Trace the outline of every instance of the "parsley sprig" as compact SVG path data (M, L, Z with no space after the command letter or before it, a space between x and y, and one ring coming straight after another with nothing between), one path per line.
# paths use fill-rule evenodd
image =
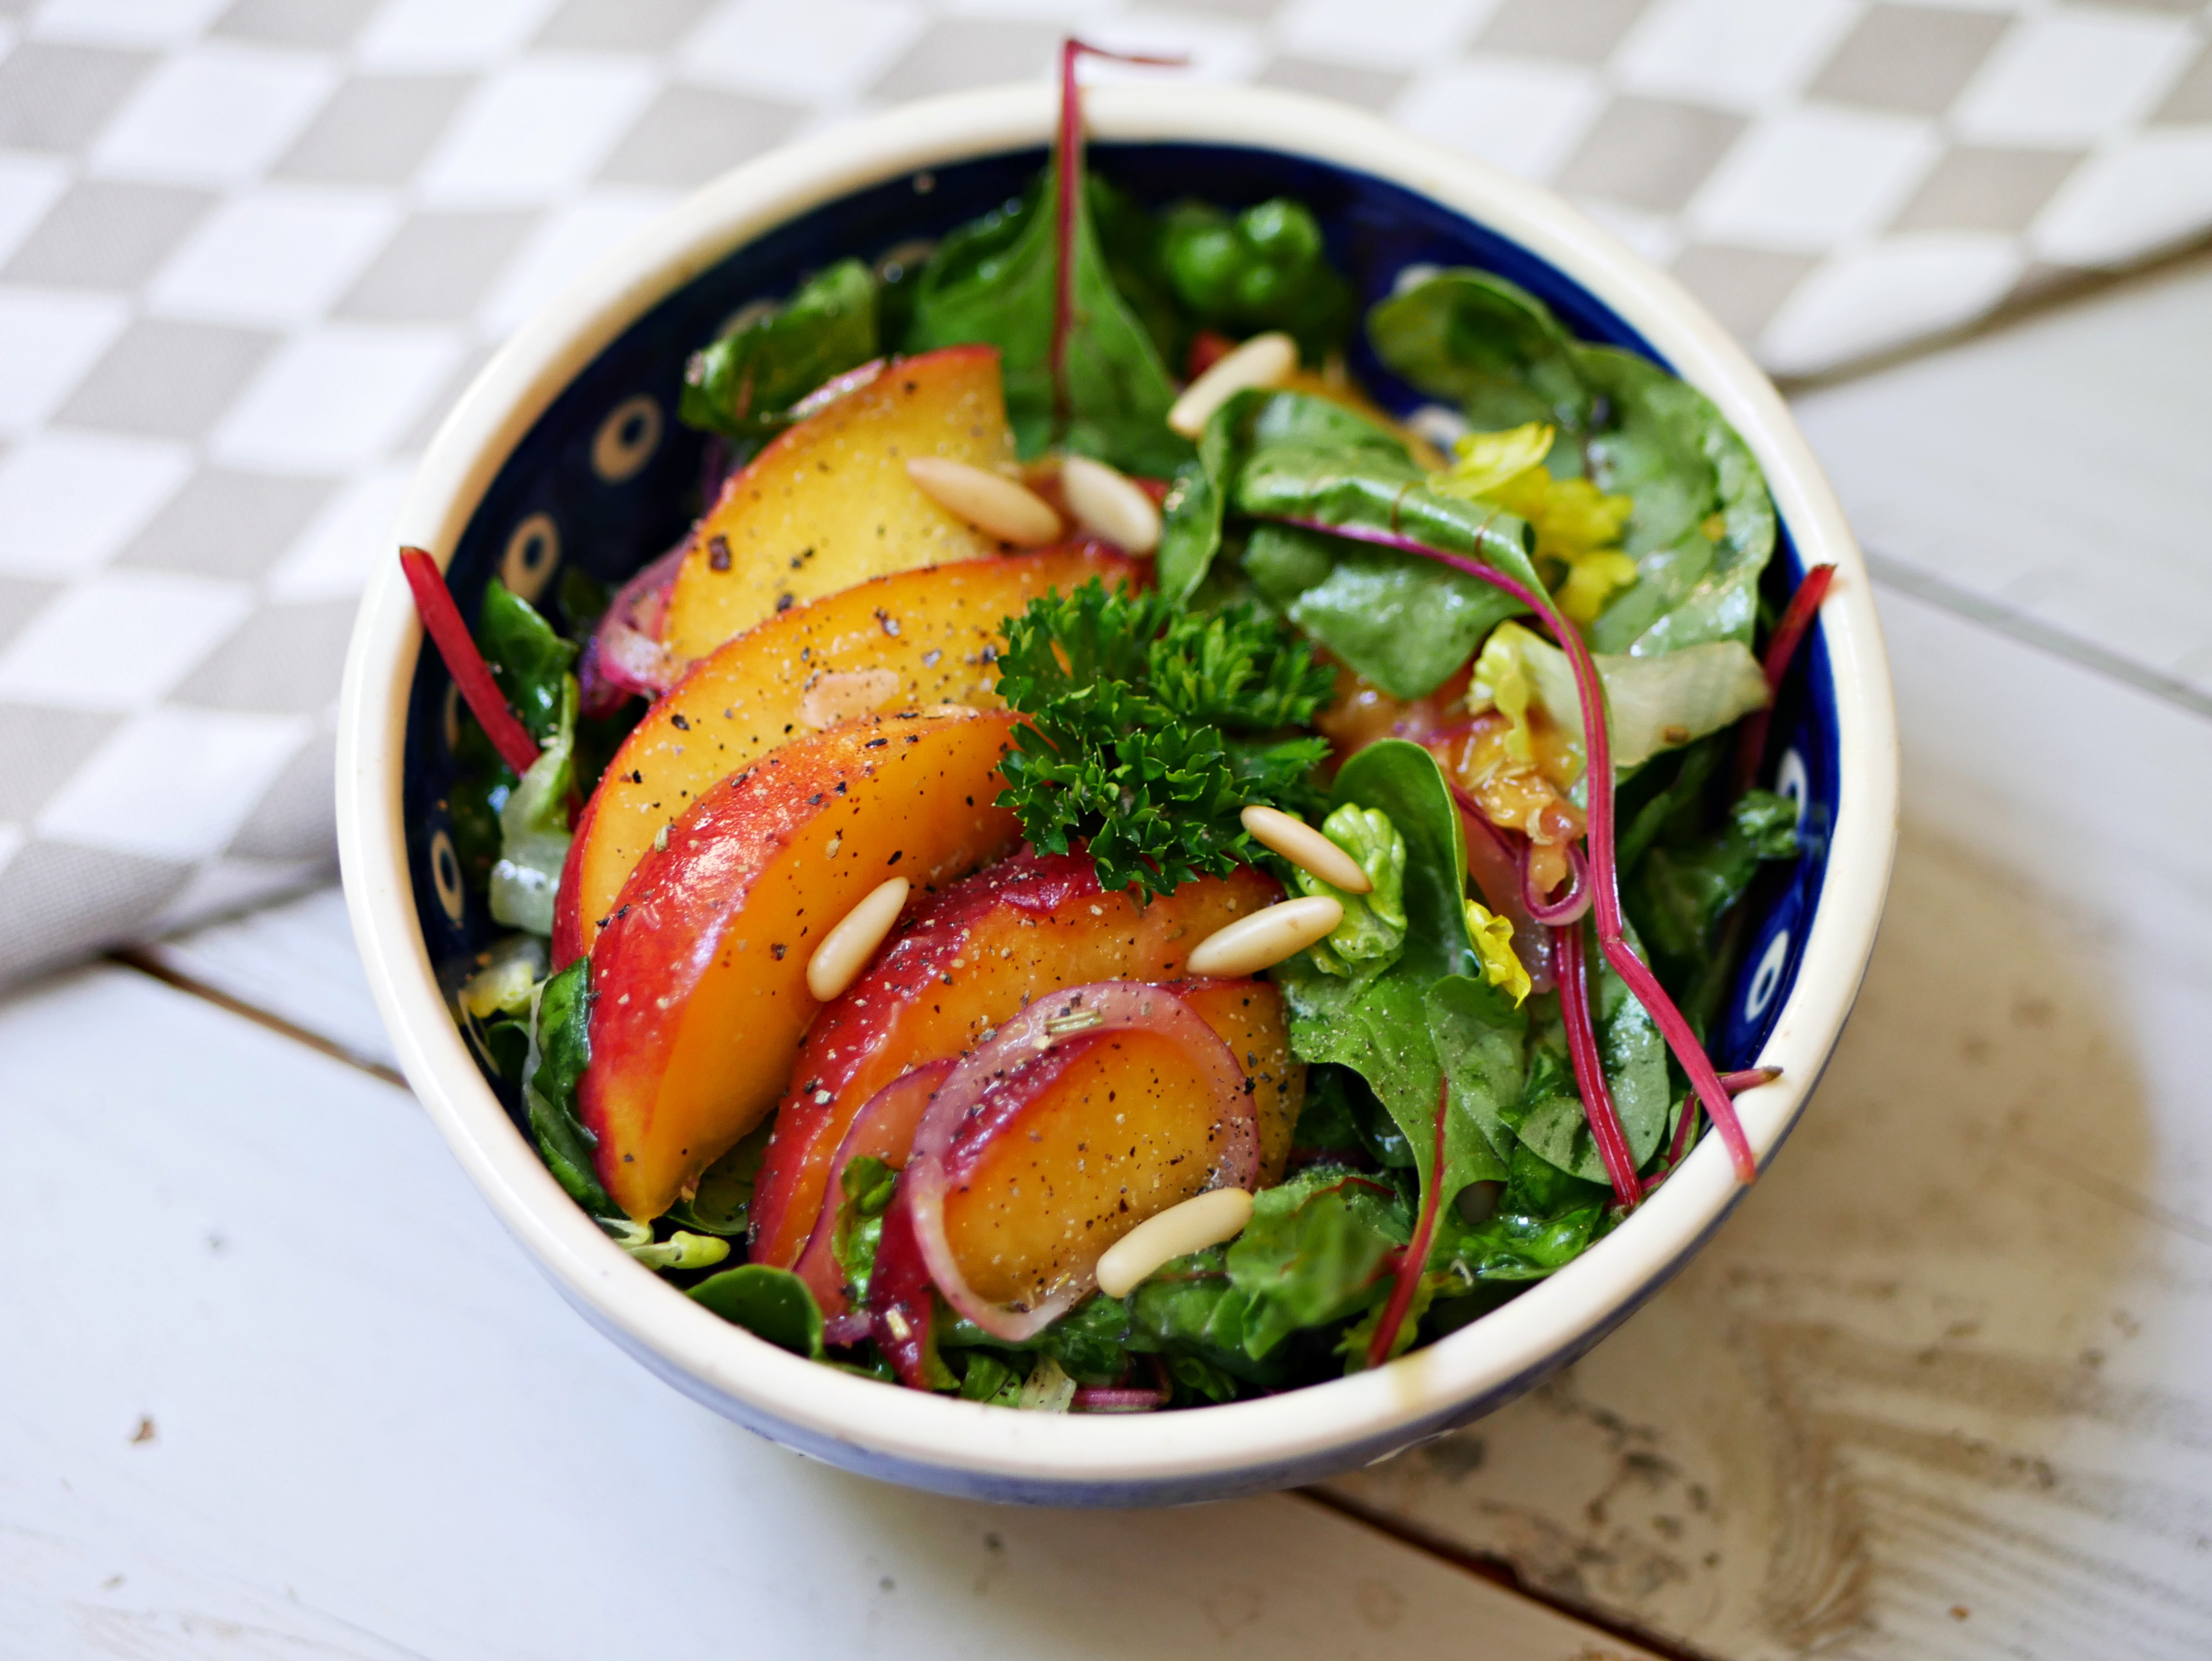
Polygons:
M1304 731L1331 694L1334 674L1292 630L1246 605L1206 616L1181 611L1162 593L1109 593L1096 580L1070 594L1050 593L1008 622L997 691L1008 706L1027 717L1002 768L1009 786L998 802L1017 812L1030 841L1042 851L1062 853L1084 838L1104 888L1164 894L1200 874L1222 874L1262 855L1238 820L1243 807L1261 803L1311 816L1323 801L1310 776L1328 751L1327 741Z

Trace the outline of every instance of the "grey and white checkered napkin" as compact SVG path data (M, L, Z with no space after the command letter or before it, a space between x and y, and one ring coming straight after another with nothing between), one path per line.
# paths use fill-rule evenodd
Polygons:
M2057 272L2125 261L2212 226L2212 58L2200 1L1539 0L0 0L0 980L302 884L331 860L331 708L352 604L416 451L487 350L582 263L704 179L793 134L910 97L1037 74L1070 27L1107 44L1185 48L1198 76L1285 84L1344 98L1571 196L1686 282L1777 370L1812 371L1966 321Z

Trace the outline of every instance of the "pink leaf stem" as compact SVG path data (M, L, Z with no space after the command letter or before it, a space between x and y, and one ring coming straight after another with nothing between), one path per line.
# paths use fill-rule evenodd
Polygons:
M1120 1413L1152 1411L1167 1405L1168 1394L1157 1389L1120 1386L1079 1387L1074 1393L1072 1402L1073 1411L1092 1413Z
M1054 391L1055 429L1064 430L1072 411L1066 364L1067 347L1074 320L1074 288L1079 213L1084 180L1083 133L1079 85L1075 70L1079 58L1091 56L1126 63L1164 67L1179 66L1188 62L1186 56L1130 54L1096 46L1070 36L1062 43L1060 72L1061 95L1056 162L1056 268L1054 316L1048 360Z
M1828 591L1837 569L1833 564L1822 564L1808 569L1797 586L1769 642L1762 664L1769 691L1769 704L1747 717L1740 733L1736 764L1735 789L1739 796L1753 783L1765 748L1773 703L1790 663Z
M1771 1082L1783 1074L1779 1068L1759 1067L1720 1074L1720 1082L1731 1098L1747 1091ZM1685 1108L1671 1141L1665 1168L1669 1171L1680 1163L1686 1148L1696 1116L1693 1109Z
M1584 1106L1585 1116L1614 1191L1621 1205L1632 1208L1644 1197L1633 1156L1605 1076L1593 1024L1581 928L1577 923L1553 931L1562 1013L1577 1085Z
M1446 1133L1449 1085L1448 1076L1441 1080L1435 1113L1435 1135L1432 1165L1413 1238L1399 1259L1391 1291L1368 1349L1365 1364L1370 1371L1379 1367L1388 1360L1399 1329L1406 1317L1432 1244L1439 1210L1446 1156Z
M504 762L520 776L538 759L539 747L510 707L462 618L436 563L424 549L403 546L399 558L421 621L468 706Z
M1539 892L1531 879L1528 849L1524 843L1517 851L1516 864L1526 904L1536 922L1554 928L1568 927L1579 921L1591 909L1592 897L1586 860L1579 849L1569 842L1565 849L1569 868L1566 897L1554 901Z
M1403 533L1285 515L1281 522L1409 552L1449 567L1506 593L1536 613L1570 658L1583 718L1587 760L1587 847L1599 946L1605 957L1658 1025L1725 1142L1740 1181L1755 1180L1758 1165L1731 1103L1694 1031L1645 964L1626 945L1614 856L1613 780L1602 685L1585 642L1546 595L1474 559L1439 551Z

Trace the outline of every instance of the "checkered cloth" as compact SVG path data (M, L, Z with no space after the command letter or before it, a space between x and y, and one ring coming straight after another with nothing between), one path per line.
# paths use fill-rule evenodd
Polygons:
M0 0L0 981L318 879L331 861L332 702L355 598L428 433L492 346L579 266L706 178L796 134L911 97L1039 74L1071 26L1106 44L1183 48L1200 76L1257 80L1340 97L1570 195L1680 277L1777 370L1812 371L1961 322L2063 271L2129 260L2212 224L2212 58L2199 0L2061 6L2045 0L1165 0L1127 9L1109 0Z

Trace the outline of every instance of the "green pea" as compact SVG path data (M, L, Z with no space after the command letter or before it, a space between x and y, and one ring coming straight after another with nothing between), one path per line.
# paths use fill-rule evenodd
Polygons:
M1170 272L1176 287L1188 302L1204 313L1218 311L1232 293L1246 257L1235 233L1225 224L1194 228L1175 241L1170 254Z
M1237 277L1236 291L1237 307L1242 312L1255 314L1268 314L1282 299L1291 284L1281 267L1266 264L1256 264L1248 266Z
M1311 213L1302 204L1290 199L1279 198L1249 209L1239 219L1239 229L1251 246L1276 265L1292 267L1304 266L1321 256L1322 244L1320 229Z

